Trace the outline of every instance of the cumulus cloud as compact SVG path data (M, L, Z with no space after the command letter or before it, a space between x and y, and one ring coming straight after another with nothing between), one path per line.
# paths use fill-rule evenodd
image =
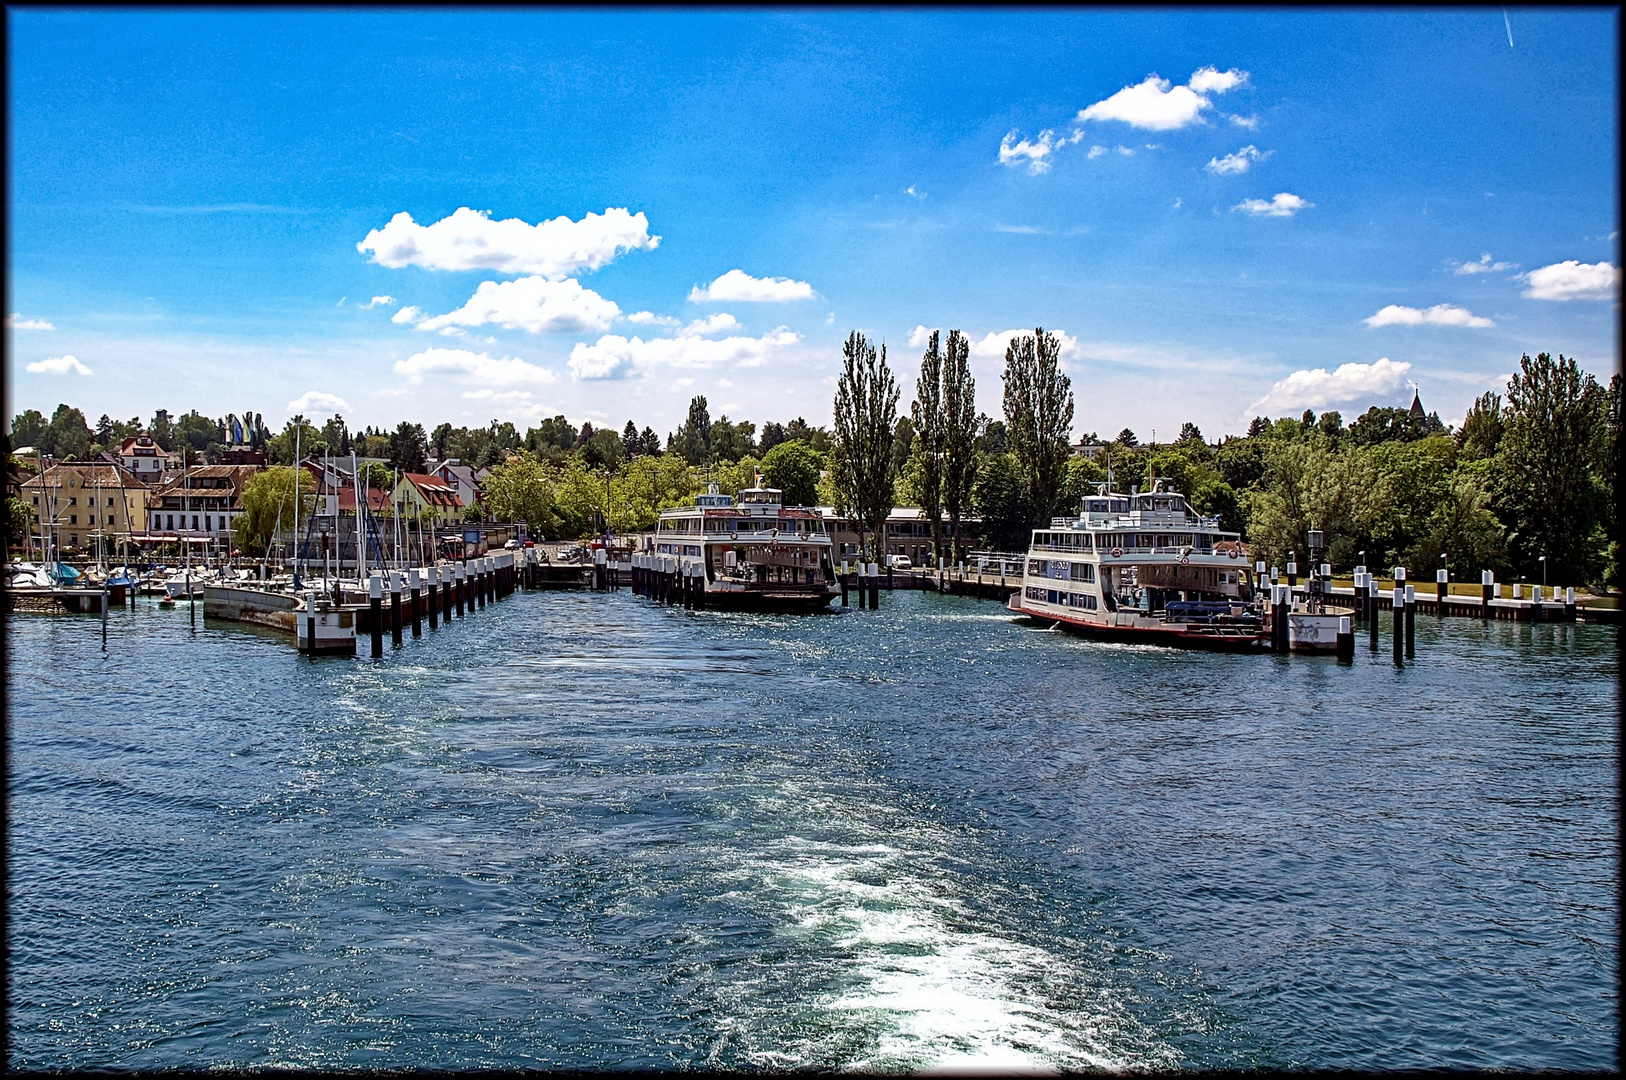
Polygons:
M1258 199L1247 199L1234 206L1232 210L1240 210L1254 216L1292 217L1301 210L1311 208L1315 205L1296 195L1285 193L1278 193L1269 201Z
M938 328L929 328L921 324L916 326L907 339L907 344L914 348L925 348L929 343L930 335L935 332L940 332Z
M1014 338L1025 335L1032 335L1032 328L987 333L982 339L971 342L969 348L971 355L978 357L1004 359L1009 341ZM1057 337L1060 346L1059 357L1064 360L1076 358L1082 355L1078 340L1063 331L1053 327L1046 329Z
M726 331L740 329L741 325L732 314L720 312L702 319L696 319L680 331L679 336L685 337L700 336L707 336Z
M1248 412L1258 415L1326 406L1366 398L1391 396L1403 386L1410 364L1382 358L1371 364L1345 363L1330 373L1324 368L1298 370L1273 385L1268 393L1249 407Z
M553 372L518 358L508 357L497 359L483 353L437 347L425 350L394 364L394 372L406 376L412 384L420 384L427 375L439 373L464 375L474 382L491 386L512 386L530 384L549 384L558 380Z
M1086 156L1090 159L1098 158L1105 155L1108 151L1106 147L1099 145L1092 145L1089 149Z
M1259 126L1259 119L1257 115L1251 115L1247 117L1231 114L1224 114L1226 120L1236 126L1251 130L1257 130Z
M1200 69L1193 74L1188 84L1191 89L1199 93L1222 93L1246 84L1250 73L1236 69L1231 69L1221 72L1211 65Z
M928 194L922 191L917 191L916 185L912 184L905 189L905 193L917 199L925 200Z
M482 269L515 274L538 274L558 280L580 270L597 270L623 251L655 249L661 237L650 235L644 213L631 214L626 208L607 208L603 215L589 212L578 222L564 215L533 225L517 218L492 221L488 213L464 207L427 227L416 223L408 212L397 213L383 229L372 230L357 246L358 252L371 252L375 263L392 268L412 266L438 270L465 270Z
M1622 283L1622 270L1610 263L1583 264L1575 259L1539 268L1523 276L1529 287L1522 293L1523 297L1557 301L1584 300L1610 300L1618 298Z
M681 320L674 317L657 315L648 311L638 311L630 314L626 317L628 321L637 324L651 324L666 327L676 327L681 325Z
M733 336L717 339L695 336L644 340L636 336L630 339L616 335L603 336L595 344L578 343L573 349L568 363L577 380L600 380L625 378L646 372L658 366L677 368L711 368L729 364L750 367L763 365L774 350L795 344L801 337L782 327L759 338Z
M1511 262L1493 262L1490 253L1483 253L1480 259L1476 262L1464 262L1456 264L1454 272L1458 275L1470 275L1486 273L1499 272L1517 268L1519 264Z
M4 317L4 325L5 329L24 330L55 330L54 324L41 319L22 318L19 314L14 312Z
M287 403L286 409L291 413L336 413L350 408L347 402L333 394L312 390Z
M93 375L92 371L71 355L64 355L26 364L26 370L31 373L60 375L71 373L87 376Z
M1120 121L1145 130L1176 130L1202 121L1202 111L1213 107L1209 94L1225 92L1247 82L1248 74L1235 69L1220 72L1210 66L1196 71L1187 86L1177 86L1153 73L1141 83L1123 88L1111 96L1080 111L1077 118L1080 122L1110 120Z
M590 289L585 289L574 277L555 282L540 275L504 282L487 281L480 284L475 293L461 309L418 322L417 330L431 331L454 326L500 325L508 329L520 329L533 333L583 333L605 331L621 314L619 307Z
M409 305L397 311L391 318L392 323L401 324L411 324L424 317L424 313L417 306Z
M1217 175L1224 175L1247 172L1253 162L1262 161L1269 157L1274 151L1261 152L1254 146L1250 144L1231 154L1211 159L1206 168Z
M357 304L364 309L370 309L381 306L390 306L397 303L396 299L388 295L379 295L371 298L370 302L364 305Z
M814 294L811 284L787 278L754 278L737 268L722 275L706 287L694 286L688 298L691 302L717 301L734 302L784 302L812 298Z
M998 158L1001 164L1011 167L1025 164L1029 175L1038 175L1049 171L1051 164L1047 159L1053 153L1056 143L1053 131L1048 129L1040 133L1036 140L1031 141L1025 138L1017 140L1017 131L1012 130L1001 141Z
M1427 309L1421 309L1398 305L1388 305L1363 321L1370 327L1397 325L1413 326L1420 325L1431 325L1482 328L1494 326L1492 320L1474 315L1465 309L1447 304L1439 304Z

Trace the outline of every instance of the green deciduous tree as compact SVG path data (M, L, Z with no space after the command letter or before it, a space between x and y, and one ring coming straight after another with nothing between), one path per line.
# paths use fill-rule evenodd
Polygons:
M1035 527L1047 524L1058 505L1068 455L1074 407L1069 378L1059 371L1060 342L1055 334L1036 328L1034 335L1014 337L1007 346L1004 380L1004 408L1009 444L1018 461L1029 509L1028 518Z
M878 353L859 331L851 333L844 346L844 365L834 404L835 427L831 469L843 510L858 521L861 553L865 550L866 535L871 538L873 561L884 561L884 526L893 504L892 448L899 391L893 374L886 362L884 344Z
M911 488L928 521L933 559L945 556L941 533L945 415L942 379L943 369L939 332L932 330L916 381L915 396L910 409L915 442L910 458L919 462L911 476Z
M964 561L966 550L962 535L962 517L970 509L977 474L976 447L980 425L975 403L975 383L969 368L969 340L958 330L951 330L945 346L942 365L942 425L941 432L942 504L948 513L953 540L953 561Z
M761 467L765 482L770 486L780 489L785 505L812 506L818 503L818 485L822 464L820 457L805 443L798 439L780 443L762 457Z
M482 483L483 499L495 519L499 521L525 522L531 532L547 536L560 536L561 521L554 493L554 481L545 467L532 458L518 457L493 469Z
M707 399L701 394L691 399L687 417L674 436L673 448L689 465L703 465L711 459L711 427Z
M1540 575L1539 556L1547 556L1549 580L1561 584L1579 584L1597 580L1603 570L1606 542L1604 528L1608 519L1607 487L1602 475L1609 467L1609 395L1590 374L1581 372L1573 359L1541 353L1534 358L1524 355L1509 385L1505 430L1496 455L1500 517L1509 528L1509 553L1515 568L1529 576Z
M308 470L282 466L273 466L258 472L248 480L241 495L244 511L233 523L234 545L239 549L257 556L265 553L279 524L285 529L292 527L295 519L294 502L296 487L301 501L299 517L304 520L314 511L316 479Z

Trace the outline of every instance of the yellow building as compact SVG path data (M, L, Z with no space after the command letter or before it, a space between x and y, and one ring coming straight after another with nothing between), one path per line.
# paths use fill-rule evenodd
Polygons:
M150 489L121 465L103 462L69 462L48 464L43 473L22 483L22 498L34 516L30 546L37 551L43 534L55 554L71 549L93 551L98 540L110 554L118 552L120 543L128 541L133 528L144 526Z
M392 495L392 502L400 508L404 519L431 522L436 526L451 526L461 522L464 505L453 486L438 475L403 473Z

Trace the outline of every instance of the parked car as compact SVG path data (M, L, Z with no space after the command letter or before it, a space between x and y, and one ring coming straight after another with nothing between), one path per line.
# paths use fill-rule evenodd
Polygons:
M912 563L909 557L905 555L891 555L887 557L887 566L892 569L899 570L908 570L912 569Z
M522 545L518 539L511 539L505 543L504 548L507 550L520 550Z

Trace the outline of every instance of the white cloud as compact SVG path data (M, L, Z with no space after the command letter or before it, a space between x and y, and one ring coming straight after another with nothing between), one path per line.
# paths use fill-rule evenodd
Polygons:
M1490 253L1483 253L1480 259L1476 262L1464 262L1456 264L1454 272L1458 275L1470 275L1505 271L1511 269L1517 269L1518 264L1511 262L1493 262Z
M413 266L443 270L485 269L514 274L537 274L557 279L583 269L596 271L623 251L655 249L661 237L650 235L644 213L630 214L626 208L607 208L602 215L590 212L577 222L564 215L532 226L519 218L491 221L489 213L462 207L448 217L427 226L418 225L407 211L396 214L383 229L373 230L357 246L358 252L373 252L373 261L390 268Z
M1024 235L1035 235L1046 234L1047 230L1037 226L1027 225L1015 225L997 224L993 227L995 232Z
M409 305L397 311L391 318L392 323L401 324L410 324L422 318L424 313L416 306Z
M1248 412L1257 415L1325 406L1365 398L1390 396L1401 388L1411 367L1409 363L1382 358L1371 364L1345 363L1330 373L1324 368L1298 370L1273 385L1269 392L1249 407Z
M702 319L696 319L678 333L680 337L707 336L726 331L740 329L741 325L733 315L725 312L720 312Z
M1207 165L1208 170L1216 174L1223 175L1246 172L1254 161L1263 161L1275 151L1259 152L1255 146L1250 144L1233 153L1220 158L1213 158Z
M1250 130L1257 130L1259 126L1259 119L1257 115L1252 115L1245 117L1233 114L1223 114L1228 121L1234 125L1240 127Z
M916 185L912 184L905 189L905 193L917 199L923 200L927 198L927 193L921 191L917 191Z
M988 333L982 339L971 342L969 348L970 354L978 357L1004 359L1009 342L1013 338L1034 333L1031 328ZM1060 345L1059 357L1064 360L1075 358L1082 354L1077 339L1058 329L1052 327L1047 330L1056 336Z
M527 384L549 384L558 380L553 372L518 358L508 357L497 359L483 353L437 347L428 349L394 365L394 372L406 376L412 384L421 383L426 375L437 373L461 374L469 377L473 382L490 386L511 386Z
M1123 156L1133 156L1136 152L1132 149L1120 145L1116 147L1117 153Z
M31 373L42 374L67 374L71 372L84 376L92 376L92 371L86 367L72 355L65 355L57 357L53 357L37 362L26 364L26 370Z
M1210 66L1195 72L1188 86L1173 86L1170 81L1151 74L1142 83L1123 88L1113 95L1082 110L1076 118L1081 122L1095 120L1117 120L1145 130L1173 130L1202 122L1202 112L1212 107L1212 101L1206 94L1223 92L1245 83L1248 73L1235 70L1220 72Z
M916 326L907 339L907 344L914 348L924 348L929 344L930 336L933 332L940 332L938 328L929 328L921 324Z
M1301 210L1311 208L1315 205L1296 195L1285 193L1278 193L1268 202L1261 199L1246 199L1231 209L1241 210L1255 216L1291 217Z
M498 391L486 388L464 392L460 395L463 400L487 402L502 409L506 415L522 419L538 419L556 414L559 410L552 404L535 402L531 392L522 390Z
M1180 209L1183 205L1183 198L1177 197L1172 205L1172 209Z
M1211 65L1194 72L1188 84L1191 89L1199 93L1223 93L1247 83L1250 73L1236 69L1231 69L1221 72Z
M420 322L416 328L421 331L437 330L444 327L495 324L508 329L522 329L531 333L584 333L605 331L621 314L620 307L591 290L583 288L575 278L553 281L539 275L504 282L487 281L480 284L470 300L461 309Z
M1427 309L1421 309L1398 305L1388 305L1363 322L1373 328L1394 325L1414 326L1419 325L1431 325L1482 328L1494 326L1492 320L1474 315L1465 309L1447 304L1439 304Z
M350 408L349 404L335 395L319 391L311 390L288 403L286 407L289 413L336 413Z
M1583 264L1575 259L1539 268L1523 276L1530 287L1523 292L1524 297L1555 301L1586 300L1618 300L1622 282L1622 269L1609 263Z
M397 303L396 299L388 295L373 296L368 304L362 305L358 303L358 307L365 309L371 309L380 306L390 306Z
M651 324L666 327L676 327L681 325L681 320L674 317L657 315L648 311L638 311L626 316L627 320L635 324Z
M568 364L577 380L597 380L625 378L648 371L660 365L676 368L710 368L728 364L750 367L763 365L775 349L795 344L801 337L782 327L759 338L733 336L719 339L691 336L645 340L611 335L603 336L594 344L578 343L572 351Z
M1098 145L1092 145L1087 152L1087 158L1092 159L1098 158L1105 155L1108 151L1104 146Z
M705 288L694 286L688 298L691 302L716 301L755 302L784 302L811 298L815 295L810 284L787 278L754 278L737 268L722 275Z
M1048 171L1052 165L1046 160L1052 153L1056 144L1053 131L1047 129L1041 133L1036 141L1016 140L1017 133L1014 129L1003 138L999 148L999 162L1008 167L1014 167L1025 163L1029 175L1038 175Z
M55 330L54 324L41 319L22 318L19 314L14 312L4 317L4 325L5 329L24 330Z

